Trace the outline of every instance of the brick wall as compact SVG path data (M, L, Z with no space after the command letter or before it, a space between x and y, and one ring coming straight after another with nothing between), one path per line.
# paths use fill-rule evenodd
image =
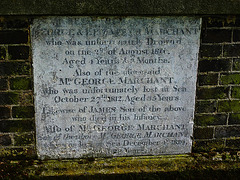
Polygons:
M199 68L196 101L196 109L194 135L193 152L214 151L235 151L240 149L240 52L240 17L232 16L215 16L213 17L203 17L201 44L199 60ZM31 158L36 158L35 143L35 129L33 99L33 87L31 50L29 32L29 26L31 23L31 18L27 17L9 17L0 17L0 157L12 159Z
M202 151L212 151L235 150L240 149L240 71L240 17L232 16L222 16L216 17L203 17L203 21L201 39L201 43L199 60L198 79L196 99L196 105L194 137L195 138L193 151L197 152Z
M31 157L35 156L35 139L34 135L35 133L33 99L32 70L31 63L31 55L30 46L29 29L30 19L26 18L20 18L0 17L0 151L1 157L22 158Z

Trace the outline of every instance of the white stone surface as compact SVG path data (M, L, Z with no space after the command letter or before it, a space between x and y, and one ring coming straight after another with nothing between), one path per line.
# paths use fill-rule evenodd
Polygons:
M129 156L171 154L179 154L191 152L196 84L201 19L194 17L130 17L126 18L114 17L101 18L91 17L48 17L35 19L31 29L34 76L36 132L37 150L39 157L52 159L65 158L98 157Z

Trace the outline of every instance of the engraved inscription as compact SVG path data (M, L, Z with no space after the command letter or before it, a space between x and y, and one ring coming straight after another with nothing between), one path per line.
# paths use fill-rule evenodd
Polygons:
M33 59L36 119L36 125L37 149L39 157L44 159L92 157L131 156L190 153L192 144L193 119L195 99L197 64L201 20L194 17L131 17L126 18L110 17L101 18L81 17L51 17L35 19L31 28Z

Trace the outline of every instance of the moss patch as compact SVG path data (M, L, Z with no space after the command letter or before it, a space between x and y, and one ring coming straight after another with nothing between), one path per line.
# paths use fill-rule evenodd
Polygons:
M160 177L164 179L171 177L175 179L188 179L192 177L199 178L210 178L208 177L220 178L224 173L229 177L238 177L237 174L230 172L240 172L240 165L239 156L237 152L218 153L212 152L205 153L186 155L161 156L128 157L89 159L63 160L60 161L56 160L41 161L37 160L31 161L4 161L0 163L4 165L2 174L14 175L15 174L22 176L41 179L52 178L64 179L69 178L80 178L93 179L112 178L128 179L134 177L138 178L157 179Z
M237 114L230 114L229 119L229 120L228 124L231 125L236 124L240 124L240 113L235 113Z
M215 125L226 125L226 123L227 115L221 114L215 114L213 115L196 115L195 117L195 121L196 125L200 126Z
M34 144L34 138L33 134L17 134L15 135L14 136L14 145L17 146L23 146L31 144Z
M240 82L240 74L236 73L232 74L225 74L221 75L220 80L221 84L225 85L228 84L239 84Z
M215 87L213 88L198 88L197 91L197 98L200 99L224 99L228 97L229 88L227 87Z
M193 142L193 151L194 153L199 152L204 152L219 151L219 152L223 151L224 147L224 140L220 139L216 140L217 139L213 140L197 140Z
M15 90L28 90L32 89L32 82L30 78L29 78L17 77L19 78L14 78L10 79L10 89Z
M218 111L221 112L240 112L240 101L235 100L233 101L219 101L218 106Z
M20 148L14 147L16 148L6 147L1 147L0 150L0 161L9 160L27 160L36 158L36 154L35 149L34 147L28 147Z

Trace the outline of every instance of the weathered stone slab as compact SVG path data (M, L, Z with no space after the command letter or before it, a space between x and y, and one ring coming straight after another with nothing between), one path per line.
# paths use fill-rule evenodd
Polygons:
M37 150L40 158L68 158L91 157L129 156L148 155L173 154L190 153L192 144L193 120L195 101L197 66L200 36L200 29L201 19L193 17L131 17L127 18L109 17L105 18L77 17L49 17L35 20L31 28L34 74Z
M120 15L124 16L129 15L210 15L208 14L217 15L221 14L224 15L235 15L240 14L240 1L236 0L200 0L184 0L178 1L166 0L162 1L158 0L97 0L83 0L79 1L75 0L57 0L41 1L19 0L17 2L13 1L5 0L0 0L0 15L46 15L98 15Z

